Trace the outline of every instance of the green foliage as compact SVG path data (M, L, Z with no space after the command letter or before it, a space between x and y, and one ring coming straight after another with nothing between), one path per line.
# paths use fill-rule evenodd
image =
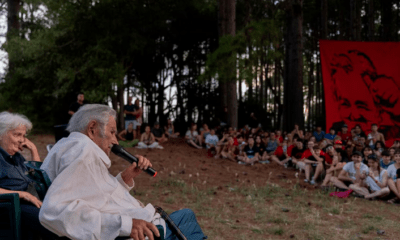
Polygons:
M282 57L282 53L278 51L279 41L281 38L281 32L276 21L268 19L262 19L264 20L250 22L245 28L237 32L236 36L227 35L220 38L219 43L219 47L212 53L208 55L205 72L201 77L202 80L217 76L219 80L226 81L237 79L237 75L239 72L239 79L244 79L249 84L255 77L255 71L260 65L261 58L265 62L269 62ZM233 66L237 66L237 71L231 67ZM241 57L245 55L249 55L246 57Z

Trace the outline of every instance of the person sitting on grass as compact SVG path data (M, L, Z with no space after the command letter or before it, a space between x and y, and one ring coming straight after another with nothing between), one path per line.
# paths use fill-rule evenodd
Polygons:
M365 146L362 151L363 155L363 161L361 161L365 164L367 164L368 163L367 158L369 155L373 154L373 149L372 151L371 147L367 146Z
M357 187L361 187L365 178L368 176L369 171L368 166L362 163L362 156L361 152L357 151L355 151L354 153L353 151L351 158L352 158L352 162L347 163L340 172L338 177L331 177L331 181L334 185L340 189L349 190L349 186L353 184L353 190Z
M162 149L163 147L158 144L159 143L155 141L155 138L153 134L150 130L150 126L146 126L145 128L145 132L141 135L140 143L139 141L137 148L158 148Z
M201 127L200 132L202 139L203 140L205 141L206 137L210 134L210 130L207 124L204 123L202 129Z
M288 160L289 164L291 159L291 161L293 165L294 164L297 168L302 169L305 167L304 161L303 163L301 160L302 156L305 150L303 141L298 139L296 143L296 145L292 150L291 154L291 158L289 161Z
M227 143L229 136L229 134L228 133L224 133L222 138L217 142L216 149L216 155L213 157L218 158L219 158L222 151L224 147Z
M282 166L286 166L285 163L289 161L290 157L290 152L291 148L292 147L288 146L288 140L286 139L284 139L283 143L282 141L282 146L278 146L274 154L270 158L271 161L273 161Z
M273 155L279 144L279 140L276 137L275 133L271 131L269 139L267 142L266 147L267 154L269 157Z
M393 160L392 162L391 159L390 154L388 150L384 150L381 155L382 160L381 158L380 163L380 167L387 170L388 169L390 165L394 164Z
M334 149L330 150L326 150L328 151L328 154L332 154L332 163L328 169L326 170L326 174L322 184L321 183L321 187L322 189L326 189L328 188L331 183L332 185L331 178L333 177L337 178L339 175L339 174L343 168L346 164L347 158L342 158L338 152Z
M135 131L133 127L134 125L133 121L132 123L131 121L128 125L127 129L126 129L122 131L117 135L120 140L119 143L119 145L123 146L124 148L129 147L133 147L140 141L136 139L134 139Z
M175 138L179 137L180 133L179 132L175 132L174 126L170 118L167 121L167 126L164 127L165 133L168 138Z
M238 160L241 160L237 163L244 165L248 165L250 164L252 165L259 160L259 151L257 147L255 145L253 136L249 136L248 141L248 145L246 145L242 153L242 156L237 156Z
M227 143L224 145L222 150L220 154L222 158L228 159L232 161L236 162L235 157L236 159L235 151L236 153L236 145L235 147L233 137L229 136L227 139Z
M260 135L257 135L256 137L255 144L259 151L259 163L266 164L264 163L269 163L268 159L270 158L267 154L265 145L264 144L262 140Z
M370 188L371 193L367 191L363 194L366 199L375 198L373 197L381 198L386 196L389 195L390 191L388 187L388 174L386 170L380 167L379 159L377 159L376 155L372 154L368 156L369 175L366 179L365 181L366 185Z
M389 177L388 182L389 188L396 196L397 197L389 201L392 203L396 201L400 201L400 179L397 175L400 168L400 149L396 149L394 153L394 159L395 163L390 166L389 167L387 171L388 171L388 175Z
M304 159L303 160L306 165L305 168L305 173L306 177L304 181L306 182L311 182L309 183L315 186L317 177L321 174L324 169L324 159L325 161L324 153L317 145L309 149L311 154L311 155ZM310 181L310 174L314 167L315 169L315 173L313 177Z
M168 138L166 137L162 128L160 128L160 126L159 122L155 122L154 125L154 126L151 132L152 132L154 136L156 141L160 144L164 143L168 141Z
M211 129L210 132L210 134L208 134L205 140L206 148L208 149L212 148L216 148L218 141L219 143L219 139L218 137L215 133L215 129Z
M196 129L197 129L197 125L193 123L192 124L190 130L187 131L185 135L185 138L187 142L189 145L199 149L203 148L202 147L202 140L201 135L199 135Z

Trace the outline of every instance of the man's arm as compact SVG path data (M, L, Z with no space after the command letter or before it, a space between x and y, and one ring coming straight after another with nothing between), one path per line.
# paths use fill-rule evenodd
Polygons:
M75 112L70 110L69 109L68 114L72 116Z
M338 179L342 181L345 181L354 182L354 179L353 179L349 177L348 178L348 173L344 170L342 169L340 173L339 174Z
M126 135L126 130L121 131L118 135L117 135L119 139L123 140L121 141L126 141L126 139L122 136L125 135Z

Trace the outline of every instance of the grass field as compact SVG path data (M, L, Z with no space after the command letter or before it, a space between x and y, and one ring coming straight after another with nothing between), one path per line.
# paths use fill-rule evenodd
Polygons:
M190 208L194 210L202 227L210 239L236 239L240 240L255 239L311 239L315 240L324 239L400 239L400 208L396 205L391 205L378 201L369 201L357 198L340 199L328 196L327 192L317 191L310 191L300 187L295 182L292 189L283 188L273 183L266 183L264 187L241 182L232 185L207 187L207 183L203 185L201 181L197 182L187 183L174 177L170 177L153 184L151 191L137 189L133 194L144 202L158 203L170 214L174 209L185 208ZM377 230L384 230L386 234L378 235Z
M396 240L400 239L400 206L388 204L382 201L370 201L353 197L342 199L331 197L325 192L315 189L296 177L296 171L292 169L285 169L273 164L248 166L244 166L222 159L207 158L204 149L199 150L191 148L182 140L177 139L164 145L164 150L154 150L128 149L131 153L143 155L150 159L159 172L156 178L151 178L146 174L142 174L135 179L136 185L132 193L141 202L160 206L169 213L182 208L190 208L196 213L199 223L210 240L235 240L296 239L315 240L322 239L385 239ZM34 135L30 137L38 148L42 161L47 154L46 145L54 142L54 135ZM129 163L114 155L110 155L112 165L110 169L111 174L116 175L127 167ZM384 230L386 234L378 235L376 230ZM26 158L30 158L25 150Z

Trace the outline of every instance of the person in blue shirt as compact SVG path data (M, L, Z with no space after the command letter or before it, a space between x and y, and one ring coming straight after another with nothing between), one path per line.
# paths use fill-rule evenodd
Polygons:
M36 191L33 181L28 176L28 169L24 163L26 160L19 152L26 148L31 152L33 161L41 161L36 146L29 140L25 137L27 132L32 128L32 123L24 116L19 114L4 112L0 112L0 194L18 193L20 199L21 219L22 239L28 239L33 235L38 235L45 239L52 239L58 237L46 229L39 223L39 211L42 204Z
M388 169L390 165L394 164L394 161L391 161L391 156L389 151L388 150L384 150L381 155L382 157L382 159L380 161L380 167L387 170Z
M321 126L317 126L317 130L313 132L313 135L316 139L317 143L321 142L324 138L325 137L325 133L326 132L322 131L322 127Z

